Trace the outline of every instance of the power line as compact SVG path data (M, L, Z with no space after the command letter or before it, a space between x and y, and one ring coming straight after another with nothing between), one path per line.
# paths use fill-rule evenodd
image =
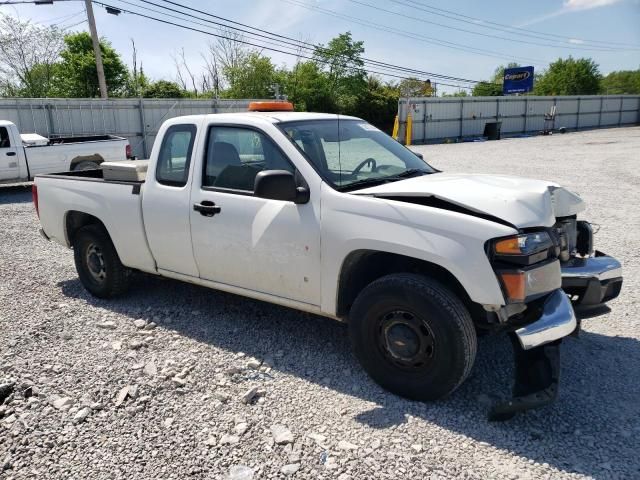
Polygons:
M320 63L331 64L331 62L286 51L264 46L243 40L229 37L224 35L216 34L209 31L202 30L155 17L138 12L131 11L98 1L93 0L93 3L105 7L116 8L122 12L130 14L162 23L193 31L215 37L234 41L243 44L276 52L317 61ZM369 69L361 69L367 72L381 75L390 76L402 79L408 79L411 78L387 73ZM466 86L450 84L438 81L437 84L460 88L471 88Z
M194 11L223 21L255 30L271 36L276 37L295 42L295 46L304 45L308 49L321 51L326 50L323 46L302 41L297 39L258 28L223 17L211 14L211 13L190 7L168 0L161 0L163 2L178 6L186 10ZM469 83L478 83L478 81L441 74L399 66L363 57L363 60L379 66L385 66L392 67L406 71L441 78ZM247 31L226 25L213 22L214 23L245 32ZM138 0L144 3L153 4L153 2L146 0ZM186 13L171 9L173 11L186 15ZM160 7L169 9L169 7L160 6ZM259 34L253 33L254 35L263 36ZM270 39L272 37L264 37Z
M502 59L508 58L515 60L537 62L537 64L548 63L546 60L542 60L529 57L516 57L512 55L494 51L482 49L468 45L459 44L434 37L425 36L421 34L386 26L381 24L344 14L331 10L307 4L300 0L281 0L307 9L320 11L321 13L350 21L368 27L384 31L408 38L417 40L432 45L438 45L453 49L475 54Z
M0 6L7 5L27 4L46 5L52 5L52 3L47 3L40 0L21 0L19 1L4 1L0 2ZM56 0L56 4L58 2L75 1L77 0Z
M88 20L84 19L83 20L67 26L63 26L62 25L61 30L68 30L82 24L86 23L87 21Z
M517 57L499 52L492 51L481 49L467 45L459 44L411 32L390 27L377 23L361 19L350 15L344 14L328 9L308 4L300 0L280 0L282 1L308 9L318 11L324 14L345 20L371 28L384 31L423 42L431 45L435 44L449 48L475 54L502 59L511 59L520 61L524 60L528 62L532 61L539 65L549 63L545 60L523 57Z
M500 36L487 33L478 32L441 23L428 20L424 18L412 16L408 17L406 13L401 13L374 5L358 0L347 0L353 3L360 5L389 14L416 21L470 34L507 41L539 46L557 48L561 48L577 50L614 52L620 50L612 47L594 47L586 46L582 47L570 44L563 45L559 43L554 44L548 43L542 43ZM394 0L390 0L401 5L406 5L405 3Z
M244 24L222 17L215 15L170 1L166 0L161 0L167 3L179 6L184 9L190 10L224 20L226 22L236 24L265 33L272 36L264 35L247 30L231 26L226 24L205 19L168 7L155 3L149 0L137 0L143 3L149 4L196 19L208 22L255 36L262 37L269 40L274 40L294 47L300 50L300 48L314 52L329 51L321 45L314 44L264 30ZM361 57L365 62L377 68L384 68L411 74L417 74L466 83L478 83L478 81L410 68L379 61L364 57ZM150 9L146 7L135 5L139 8L160 13L156 10ZM163 12L162 14L175 18L179 18L183 21L189 21ZM126 4L133 5L126 0L118 0ZM278 40L270 36L281 38L284 40ZM200 23L192 22L201 25Z
M69 14L64 15L46 19L39 21L32 21L32 23L38 24L42 24L47 23L50 25L56 25L60 23L64 23L74 17L84 13L84 9L75 13ZM56 22L54 23L48 23L50 22Z
M545 40L549 40L549 36L566 41L571 39L568 36L542 32L508 25L479 18L432 6L423 2L415 0L406 0L403 2L399 0L390 0L392 1L415 9L424 11L435 15L480 27L497 30L509 33L519 32L521 35ZM585 42L599 44L606 44L624 46L629 46L633 48L640 48L640 45L625 43L599 40L579 39L573 39Z

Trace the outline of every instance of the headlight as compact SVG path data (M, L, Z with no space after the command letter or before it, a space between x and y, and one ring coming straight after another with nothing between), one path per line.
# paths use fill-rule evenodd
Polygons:
M553 244L551 238L547 232L535 232L506 238L496 241L494 249L496 254L509 255L528 255L549 249Z
M541 231L512 236L496 240L493 244L493 254L497 260L503 260L510 263L515 263L523 265L530 265L545 260L549 257L549 250L555 246L548 232Z
M556 260L538 267L532 267L524 269L510 270L502 270L497 272L502 284L506 299L510 303L524 302L526 300L531 300L540 295L557 289L561 287L561 272L559 260Z

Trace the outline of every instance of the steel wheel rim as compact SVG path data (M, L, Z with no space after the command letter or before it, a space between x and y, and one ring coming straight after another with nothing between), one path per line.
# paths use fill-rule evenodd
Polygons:
M87 269L95 282L102 283L106 278L106 269L102 250L97 245L92 243L88 247L85 254L85 258Z
M395 309L380 316L378 324L378 345L385 359L395 366L408 371L417 371L422 370L431 364L435 355L436 340L432 330L422 318L412 312L402 309Z

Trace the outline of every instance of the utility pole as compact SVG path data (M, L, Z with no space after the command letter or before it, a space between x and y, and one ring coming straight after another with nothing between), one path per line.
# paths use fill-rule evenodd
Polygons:
M85 6L92 39L96 62L96 67L100 93L102 99L107 99L107 88L99 41L92 5L92 0L85 0Z

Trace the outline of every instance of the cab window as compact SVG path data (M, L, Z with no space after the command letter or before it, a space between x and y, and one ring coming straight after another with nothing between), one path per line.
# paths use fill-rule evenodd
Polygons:
M284 170L294 173L294 167L275 145L262 133L256 130L240 127L218 127L214 126L209 129L203 179L203 187L210 187L253 192L255 179L258 173L263 170Z
M6 127L0 127L0 148L8 148L11 146L8 131Z
M160 149L156 171L156 178L159 183L170 186L179 187L186 186L196 130L196 125L175 125L168 128L164 135Z

